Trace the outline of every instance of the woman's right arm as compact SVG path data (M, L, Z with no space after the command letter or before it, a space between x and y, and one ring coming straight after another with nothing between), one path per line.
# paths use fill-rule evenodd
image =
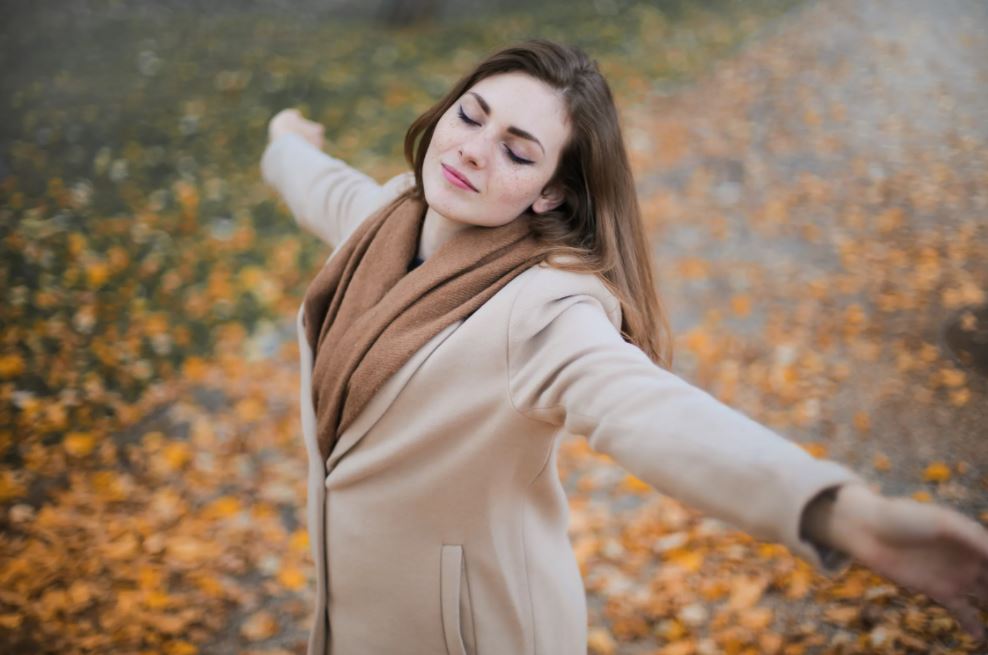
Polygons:
M411 173L402 174L381 185L368 176L320 150L311 139L321 139L321 132L303 133L304 124L318 125L304 120L293 110L287 110L295 114L291 119L302 122L288 123L300 129L273 129L280 114L273 119L269 132L270 139L261 159L262 179L279 192L299 225L335 248L339 246L363 219L415 181Z

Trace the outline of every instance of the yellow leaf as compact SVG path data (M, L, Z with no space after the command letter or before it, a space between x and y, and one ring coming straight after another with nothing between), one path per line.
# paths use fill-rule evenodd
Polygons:
M757 549L758 557L762 559L770 559L784 557L790 553L784 545L776 543L759 543Z
M621 485L622 488L633 493L648 493L654 489L649 485L635 476L628 473L624 478Z
M107 558L113 560L129 560L139 551L139 543L135 535L130 533L126 533L117 539L104 546L101 554Z
M157 589L162 585L162 572L157 568L147 565L142 565L138 571L137 580L139 588L147 590Z
M860 576L853 576L845 579L839 584L832 587L830 593L834 598L851 599L862 598L866 590L865 580Z
M169 326L168 319L166 315L160 312L147 314L144 318L144 329L145 333L152 336L167 333Z
M68 250L71 255L76 256L82 252L86 245L86 237L77 232L72 232L68 238Z
M959 387L965 384L967 376L966 376L965 372L954 368L943 368L940 372L941 380L944 385L948 387Z
M762 655L774 655L782 651L783 639L781 635L772 632L768 632L763 634L759 635L758 653Z
M195 586L208 596L214 598L218 598L222 595L223 587L215 578L202 575L195 578L194 580Z
M768 584L766 579L750 577L740 577L733 580L731 594L728 604L731 609L736 610L740 610L753 607L759 602Z
M860 615L860 607L854 606L838 606L827 608L824 612L824 617L827 622L841 626L847 626L854 622Z
M887 233L901 226L904 219L904 211L900 208L890 208L879 214L876 221L880 232Z
M0 615L0 627L12 630L19 628L25 615L18 613L13 614L4 614Z
M108 262L111 268L114 272L118 272L126 268L130 261L130 259L126 249L119 246L113 246L108 252Z
M588 645L589 651L595 655L615 655L617 646L615 641L611 635L605 628L598 627L590 630L588 634Z
M237 416L243 421L247 423L256 421L264 416L265 412L265 405L259 399L252 397L248 397L239 401L236 405L234 410Z
M684 625L678 619L670 619L661 622L656 629L656 634L666 641L671 642L679 641L688 635L688 631Z
M284 567L279 572L277 579L280 584L284 587L295 591L299 591L305 586L306 582L305 576L298 568L292 567Z
M788 579L785 594L788 598L797 599L805 597L810 589L812 574L810 570L806 568L798 568L793 570Z
M240 631L245 638L251 641L258 641L267 639L277 633L278 629L278 625L273 615L269 612L262 610L249 617L242 625Z
M240 270L239 277L239 283L244 290L249 291L254 288L263 283L266 277L265 271L260 266L247 266Z
M970 399L971 395L968 388L953 389L949 394L950 402L953 406L958 407L966 405Z
M93 597L92 587L89 584L81 580L77 580L71 584L67 591L68 596L77 610L85 608Z
M174 441L176 442L170 442L163 448L162 457L168 468L173 471L181 469L191 458L191 454L189 450L188 445L184 442Z
M150 609L159 610L167 607L170 600L168 594L158 591L151 591L145 598L145 605Z
M869 414L862 410L858 410L853 417L853 425L860 433L868 433L871 428L871 423Z
M107 501L117 501L126 499L128 495L128 490L126 486L122 484L119 475L113 471L104 470L94 472L90 478L90 483L95 494L100 498Z
M165 655L196 655L199 653L197 646L189 642L181 640L169 642L165 645L164 650Z
M767 607L756 607L744 610L740 613L739 622L741 625L751 630L760 631L767 629L771 624L774 617L773 611Z
M689 280L698 279L703 279L709 276L709 266L705 260L698 258L685 258L677 262L678 273L681 278Z
M199 382L204 381L208 368L204 361L198 357L190 357L184 361L182 368L182 376L194 382Z
M183 181L177 181L174 186L174 190L181 207L186 214L193 214L197 211L199 203L199 197L197 189L193 186Z
M887 471L891 469L891 462L889 458L885 455L881 453L876 453L873 458L873 466L876 470L881 471Z
M95 438L90 432L71 432L64 438L64 449L71 455L77 457L83 457L89 455L95 446Z
M204 514L209 517L218 518L226 518L234 515L241 511L241 505L239 500L232 496L224 496L215 500L204 510Z
M923 480L927 482L944 482L949 480L951 476L951 471L949 467L946 463L938 461L930 464L924 471L923 476Z
M57 402L53 402L45 407L45 418L50 429L55 430L64 429L68 424L68 414L64 406Z
M92 262L85 267L85 271L89 287L93 289L98 289L105 283L109 276L110 272L109 266L103 262Z
M932 501L932 497L928 491L922 490L918 490L911 495L912 498L917 501L927 503Z
M0 355L0 377L5 378L13 378L23 373L26 367L23 358L17 354Z
M745 294L740 294L732 297L731 300L731 308L734 313L739 316L746 316L750 314L751 310L751 300L749 296Z
M721 578L705 579L700 582L700 592L702 599L709 602L723 598L729 591L729 585L727 581Z
M694 549L676 549L668 552L666 556L666 561L679 566L685 570L691 572L695 572L699 570L703 564L704 560L704 556L702 552Z
M308 550L310 546L309 543L308 534L306 530L297 530L291 534L290 545L293 550L300 552L304 552Z
M668 644L662 647L657 653L657 655L693 655L696 651L697 646L693 640L683 640Z

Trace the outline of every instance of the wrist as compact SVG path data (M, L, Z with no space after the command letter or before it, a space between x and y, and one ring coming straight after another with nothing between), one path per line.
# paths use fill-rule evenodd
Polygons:
M815 542L855 557L858 553L862 538L866 533L865 529L869 522L869 516L873 515L879 496L864 483L848 482L820 494L806 508L801 529L802 535Z

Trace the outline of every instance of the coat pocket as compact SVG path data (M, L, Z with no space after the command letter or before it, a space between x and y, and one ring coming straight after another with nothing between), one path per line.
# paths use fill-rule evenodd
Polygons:
M441 551L440 592L442 627L448 655L477 655L476 649L472 607L464 552L462 545L444 544Z

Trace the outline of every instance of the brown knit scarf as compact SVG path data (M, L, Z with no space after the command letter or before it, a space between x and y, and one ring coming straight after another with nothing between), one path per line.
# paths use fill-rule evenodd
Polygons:
M545 248L532 237L525 215L500 227L471 226L456 233L420 266L409 272L408 267L416 255L427 205L411 189L368 218L345 240L308 287L304 301L305 335L315 354L312 381L318 445L325 463L337 440L387 379L430 339L454 321L466 318L513 278L545 258Z

